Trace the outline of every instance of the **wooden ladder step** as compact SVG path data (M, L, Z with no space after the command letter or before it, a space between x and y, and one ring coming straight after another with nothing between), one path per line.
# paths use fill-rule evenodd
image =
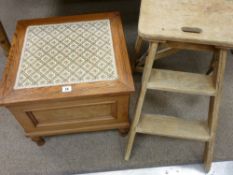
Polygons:
M172 137L177 138L187 139L203 141L208 141L210 138L209 130L207 124L207 122L200 121L196 121L178 118L176 117L167 116L163 115L158 115L144 114L141 118L136 129L136 132L140 133L156 135Z
M152 70L149 81L146 88L151 89L159 90L189 94L215 96L216 90L214 84L213 77L202 74L174 71L159 69L152 69Z

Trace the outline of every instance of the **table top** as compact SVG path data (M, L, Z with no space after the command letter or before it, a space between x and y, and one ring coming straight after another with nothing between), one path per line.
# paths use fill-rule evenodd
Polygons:
M105 13L84 15L63 17L58 17L42 19L24 20L18 22L11 50L9 55L8 62L3 78L3 87L2 96L0 103L4 105L26 102L33 102L45 100L51 100L95 96L107 94L110 95L122 93L129 93L134 91L133 81L121 22L119 13L114 12L112 13ZM69 86L69 92L65 92L64 88Z
M217 46L233 48L233 0L212 0L208 1L202 0L148 0L142 0L141 5L139 24L139 35L147 40L165 40L187 42L202 44L216 45ZM188 32L185 30L190 30L195 33Z

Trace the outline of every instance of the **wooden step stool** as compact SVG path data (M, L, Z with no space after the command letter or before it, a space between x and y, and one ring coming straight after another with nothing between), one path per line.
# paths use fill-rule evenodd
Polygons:
M204 156L205 170L209 170L213 159L214 145L218 120L219 109L227 52L227 48L233 48L233 22L232 18L233 14L233 1L218 0L214 0L210 2L199 0L194 1L190 0L183 1L177 0L142 0L139 23L139 38L136 47L140 51L141 39L148 41L150 45L144 68L140 95L137 104L134 120L130 131L128 143L125 156L126 161L129 159L136 133L141 133L165 136L203 141L206 143ZM147 89L157 90L190 94L210 96L209 113L208 121L192 121L175 117L157 115L141 114L145 96ZM214 57L217 63L213 74L210 76L200 74L157 69L152 68L157 49L160 44L177 49L205 50L213 52Z
M123 30L119 13L115 12L92 14L74 16L58 17L41 19L23 20L18 22L11 49L9 55L3 78L0 100L0 104L6 106L14 115L25 131L27 136L40 145L44 144L43 137L47 136L103 130L118 129L120 133L126 134L129 127L128 116L129 96L134 90L133 82Z
M9 51L11 46L10 47L10 43L7 37L6 31L5 30L0 20L0 46L3 50L5 55L8 56Z

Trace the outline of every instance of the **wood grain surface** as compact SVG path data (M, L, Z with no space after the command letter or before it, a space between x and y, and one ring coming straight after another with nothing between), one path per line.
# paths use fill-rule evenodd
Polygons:
M3 76L4 77L3 84L4 84L3 91L4 97L0 100L0 104L4 105L22 102L61 99L76 97L80 97L103 95L129 93L134 91L133 80L131 74L131 69L128 56L122 25L119 13L116 12L112 13L105 13L86 15L59 17L41 19L25 20L18 22L11 50L8 59L6 69ZM72 89L73 89L71 93L62 93L62 86L45 87L41 88L35 88L15 90L14 87L15 82L19 64L21 52L23 45L25 33L28 26L42 24L53 24L76 21L93 20L97 19L110 19L113 41L115 56L116 60L116 64L118 75L118 80L112 81L103 81L88 83L76 84L72 85Z
M141 0L141 6L139 24L139 34L143 39L152 40L162 40L177 41L197 43L215 45L225 47L233 48L233 5L233 1L227 0L213 0L209 1L197 0L162 0ZM194 33L182 31L182 27L197 28L202 31L199 33L194 32Z

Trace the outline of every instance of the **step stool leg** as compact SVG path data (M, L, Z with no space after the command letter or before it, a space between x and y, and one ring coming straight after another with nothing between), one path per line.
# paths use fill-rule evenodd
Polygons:
M2 24L0 20L0 45L2 48L4 52L5 56L8 56L9 51L11 46L6 34L6 33Z
M144 56L144 55L140 57L140 53L142 48L143 41L141 37L138 35L135 43L135 59L133 63L133 71L136 71L137 73L137 70L135 70L138 64L142 63L140 62L144 63L144 59L142 60L140 59L145 57Z
M135 52L136 58L137 60L140 56L140 52L142 47L143 41L141 37L139 36L138 35L136 40L135 47Z
M210 63L208 71L207 70L206 75L210 75L213 71L214 69L217 65L216 66L217 62L217 58L218 56L216 52L215 53L214 51L213 56Z
M213 161L214 146L218 121L218 116L220 103L222 87L223 82L224 78L225 65L226 63L227 51L225 50L220 50L217 56L217 65L213 73L213 75L215 78L216 90L216 94L215 96L210 98L209 111L208 123L211 137L210 141L207 142L205 146L204 160L205 168L206 171L209 171L211 167L212 159Z
M205 146L204 157L205 171L208 172L210 170L213 158L214 148L215 139L215 135L216 134L212 135L212 132L210 128L211 139L207 142L206 142ZM208 121L210 126L211 125L211 121L213 123L211 120L212 119L215 117L216 119L216 116L213 116L213 114L214 110L213 112L214 107L217 108L214 106L214 102L216 102L216 98L215 100L214 97L211 97L209 107L209 116ZM215 122L217 122L216 120Z
M147 88L147 84L150 76L151 70L153 66L154 58L155 57L158 46L158 43L152 43L150 45L148 57L147 56L146 61L143 73L142 81L141 90L137 104L136 110L135 112L135 116L130 130L128 142L125 155L125 160L129 160L132 148L136 133L136 128L140 118L143 105L146 92Z

